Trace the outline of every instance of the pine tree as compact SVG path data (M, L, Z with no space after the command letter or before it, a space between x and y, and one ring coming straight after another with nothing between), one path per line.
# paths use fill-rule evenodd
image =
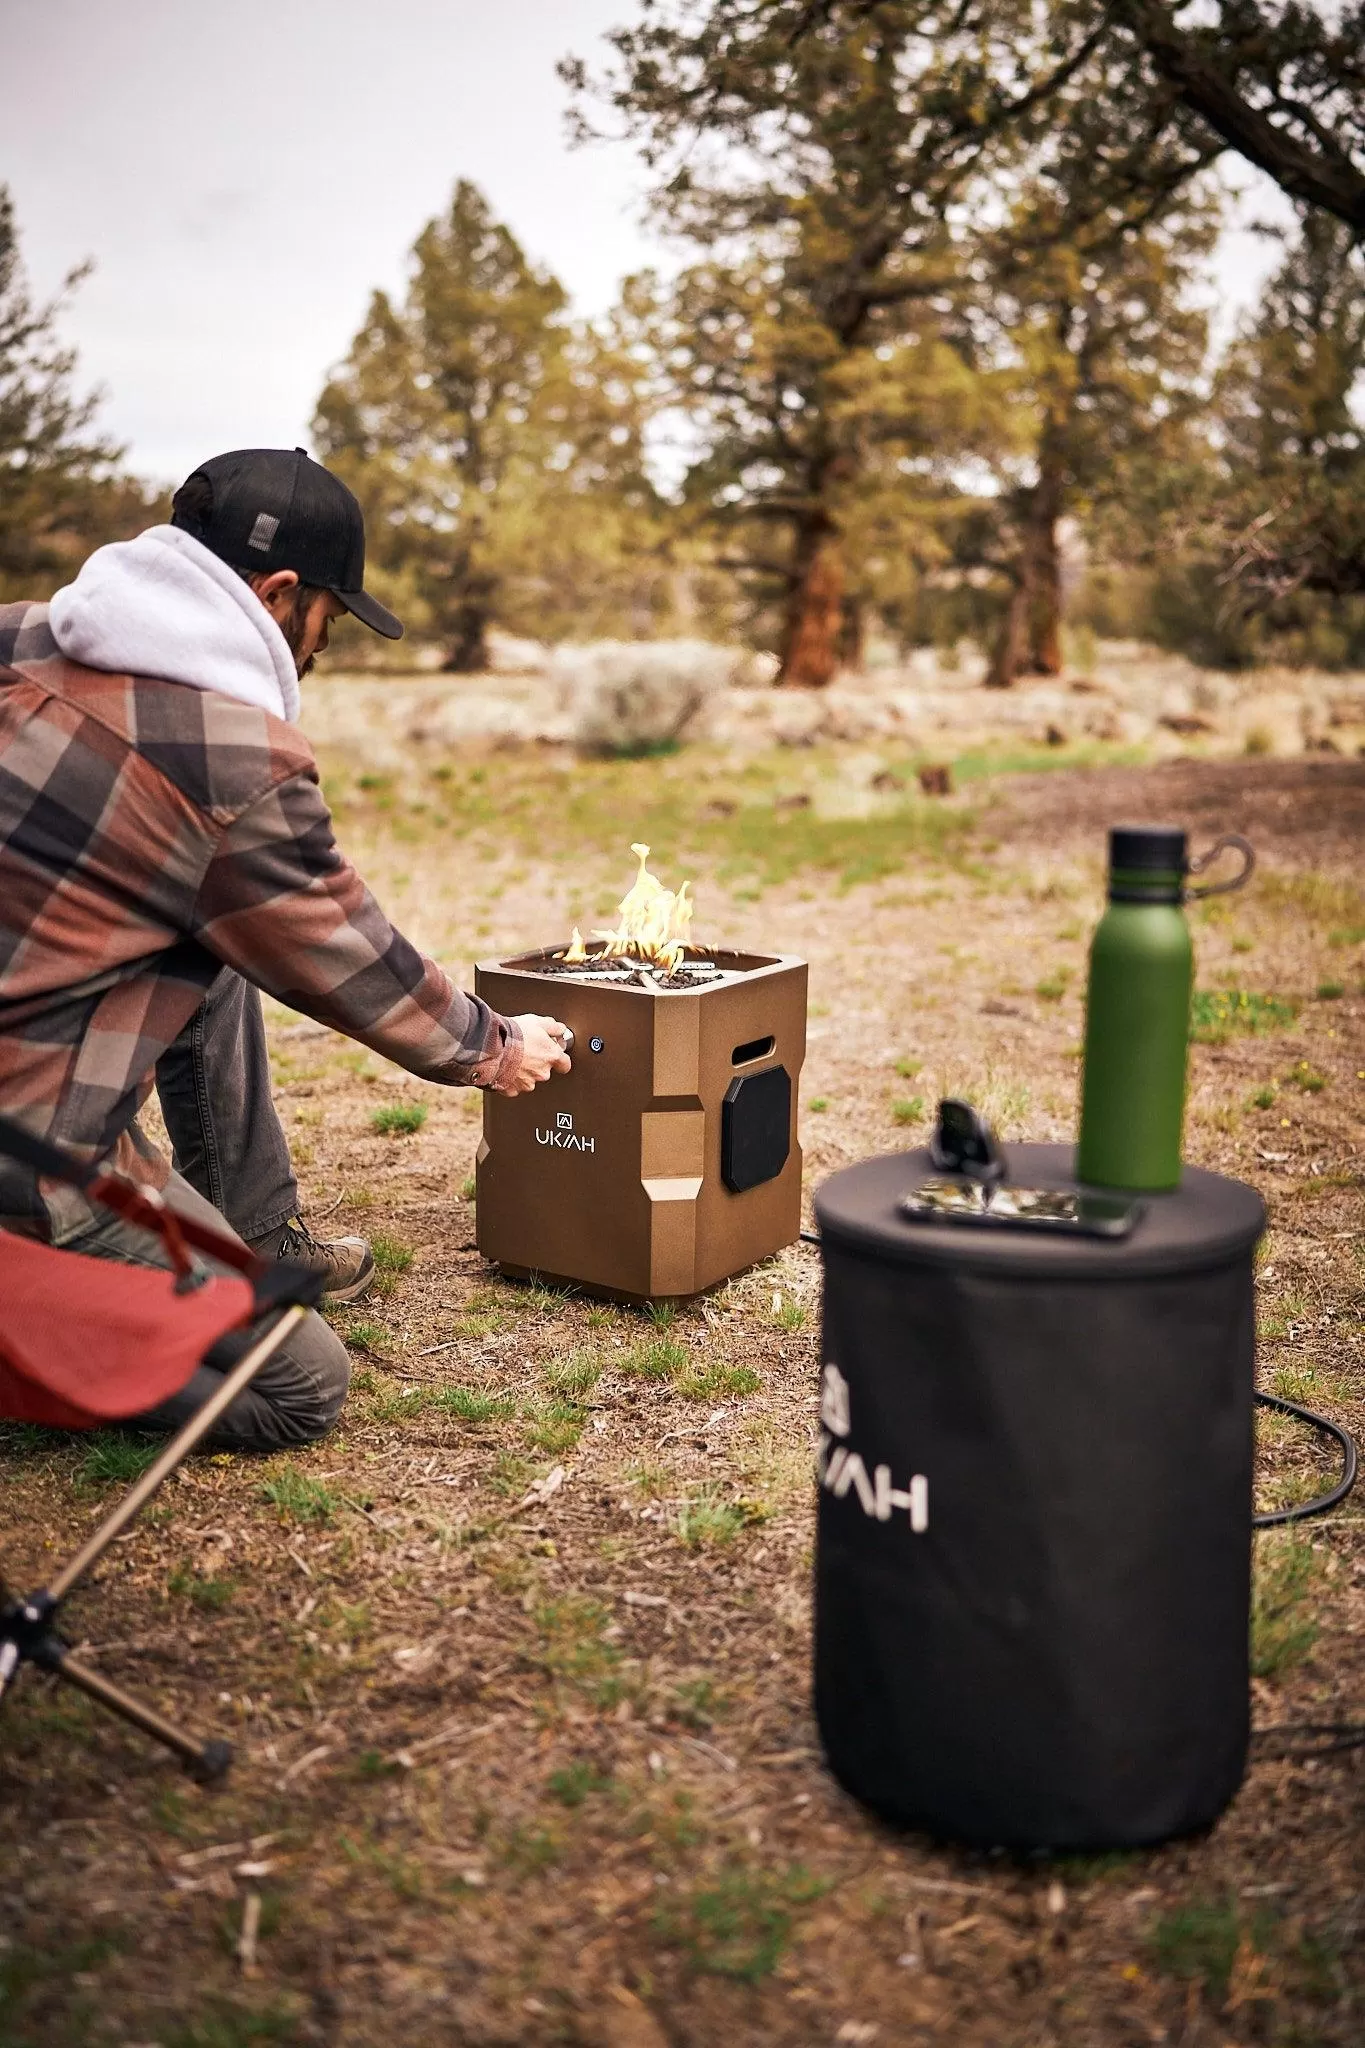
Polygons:
M68 276L62 296L46 306L34 302L23 272L13 201L7 188L0 185L0 599L43 596L73 571L90 546L119 536L147 522L148 498L119 468L122 450L94 430L99 395L79 396L73 387L77 356L58 339L57 322L64 298L86 274L84 266Z
M881 456L914 464L942 398L936 452L948 461L971 360L957 352L950 307L960 254L954 215L1009 149L1038 133L1045 105L1085 54L1055 55L1047 24L1026 0L971 0L946 22L904 3L672 0L611 37L616 66L595 90L623 118L654 172L657 213L705 255L680 283L667 353L705 444L688 489L731 524L770 536L736 557L785 588L782 679L795 684L826 684L850 636L847 522L861 481ZM570 63L564 73L582 96L590 92L585 66Z
M1214 420L1222 459L1209 524L1227 578L1229 555L1236 584L1253 603L1282 607L1295 593L1313 593L1330 600L1365 594L1365 436L1351 403L1365 366L1365 261L1351 231L1325 213L1310 213L1264 291L1261 303L1227 355L1214 386Z
M474 185L461 179L445 214L428 222L414 244L409 288L400 307L378 291L346 358L319 398L314 430L319 451L356 490L367 510L379 562L418 596L452 671L471 671L487 666L487 630L496 613L504 572L502 540L508 503L518 472L536 459L533 443L545 387L563 371L565 293L554 278L533 266Z
M1009 592L986 681L1008 687L1022 671L1057 675L1062 667L1062 521L1068 517L1122 527L1124 511L1148 493L1150 472L1180 460L1204 398L1201 382L1208 342L1207 316L1195 299L1218 229L1222 193L1205 181L1163 190L1159 157L1147 161L1138 188L1095 198L1093 176L1086 185L1084 217L1075 218L1081 193L1044 184L1031 188L994 245L986 320L997 329L1001 365L1013 379L1017 424L1026 430L1026 466L1008 464L1003 502L1013 552L1008 564Z
M719 534L719 565L741 578L760 623L771 614L785 682L817 686L828 681L839 663L858 660L862 616L883 590L886 555L932 551L933 523L950 486L952 465L987 433L988 402L980 379L945 333L945 315L924 303L869 316L853 349L815 312L800 253L692 267L658 305L651 335L674 400L702 448L684 478L684 524L700 521Z
M1223 144L1266 173L1297 204L1320 209L1345 224L1357 238L1365 233L1365 6L1358 0L1323 7L1318 0L1215 0L1186 23L1177 20L1187 9L1177 0L1064 0L1059 12L1112 25L1121 41L1130 39L1145 60L1148 100L1158 113L1163 103L1177 102Z
M465 673L487 666L490 625L553 639L623 630L648 634L669 614L671 566L667 511L646 470L644 436L654 399L655 368L640 338L636 286L628 284L617 312L599 323L571 323L559 281L533 265L472 183L459 182L446 215L427 224L413 247L410 285L400 306L377 292L350 352L321 395L314 427L319 448L365 504L377 561L392 598L443 644L447 669Z

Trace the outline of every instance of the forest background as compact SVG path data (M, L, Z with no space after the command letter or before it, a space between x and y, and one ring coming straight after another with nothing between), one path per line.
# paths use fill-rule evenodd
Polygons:
M976 641L993 684L1062 670L1070 635L1144 640L1229 669L1271 660L1333 669L1365 662L1365 450L1355 402L1365 357L1359 128L1365 103L1363 11L1223 0L1189 9L1146 0L969 0L955 8L853 0L665 0L560 70L578 140L632 145L648 171L653 217L685 258L675 273L629 276L611 313L586 321L467 179L416 236L403 293L376 292L345 359L320 381L312 444L365 504L374 584L413 628L396 658L472 673L488 666L494 629L544 642L692 636L771 650L782 682L819 687L843 668ZM0 190L0 598L48 595L94 546L166 514L167 482L132 476L60 340L61 302L38 304L26 284L14 207ZM1259 305L1215 351L1210 267L1240 162L1267 171L1296 207Z

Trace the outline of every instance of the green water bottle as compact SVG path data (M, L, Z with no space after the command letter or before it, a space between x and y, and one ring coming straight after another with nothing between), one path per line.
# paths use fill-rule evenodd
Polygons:
M1091 944L1076 1177L1085 1184L1151 1192L1174 1190L1180 1181L1193 963L1191 939L1182 906L1190 897L1224 893L1246 883L1255 858L1246 840L1228 834L1195 862L1188 859L1186 834L1178 828L1130 826L1111 830L1108 905ZM1229 846L1242 852L1245 865L1231 881L1199 889L1187 888L1187 875L1201 871Z

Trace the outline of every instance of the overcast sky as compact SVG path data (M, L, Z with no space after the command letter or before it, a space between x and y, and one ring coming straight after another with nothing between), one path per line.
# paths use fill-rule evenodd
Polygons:
M103 420L145 476L173 481L221 448L301 443L325 372L346 350L374 286L400 287L410 244L461 175L475 180L533 258L552 267L584 313L606 308L623 274L665 254L640 225L641 174L625 146L568 149L555 61L569 50L592 56L606 27L635 13L638 0L234 0L0 0L0 69L6 82L0 132L0 178L12 189L30 278L42 294L87 255L98 265L64 316L62 333L79 347L82 377L107 391ZM1244 234L1229 239L1212 285L1225 314L1250 300L1269 259L1261 242Z

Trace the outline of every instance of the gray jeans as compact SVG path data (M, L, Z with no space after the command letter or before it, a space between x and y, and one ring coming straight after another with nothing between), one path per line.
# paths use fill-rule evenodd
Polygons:
M273 1108L259 993L225 969L188 1026L156 1067L159 1093L177 1167L164 1193L170 1205L222 1230L225 1217L239 1237L256 1238L297 1212L298 1198L284 1135ZM335 1426L347 1392L351 1361L338 1335L312 1311L225 1412L208 1441L218 1448L265 1451L314 1440ZM133 1419L132 1426L174 1431L197 1410L252 1341L247 1333L233 1333L212 1348L186 1387L153 1410ZM155 1238L107 1213L93 1225L63 1240L68 1249L136 1265L164 1267L169 1263Z
M259 991L230 969L221 970L193 1018L156 1064L157 1092L172 1145L175 1170L249 1242L275 1230L298 1211L299 1198L286 1140L271 1096L269 1062Z

